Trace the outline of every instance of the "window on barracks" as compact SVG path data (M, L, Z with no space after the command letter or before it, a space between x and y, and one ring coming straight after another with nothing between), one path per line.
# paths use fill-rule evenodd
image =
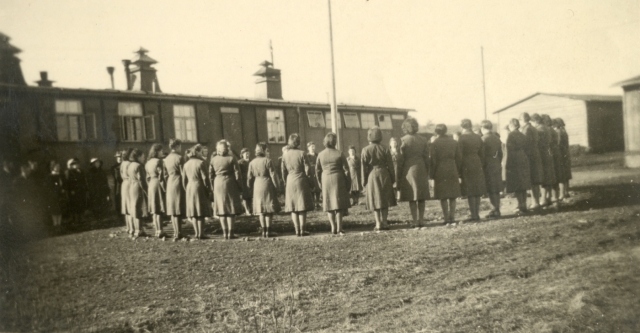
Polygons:
M359 121L357 113L344 113L343 115L346 129L347 128L360 128L360 121Z
M192 142L196 142L197 140L196 120L195 115L195 108L191 105L173 105L174 117L174 124L175 134L176 138L183 141Z
M309 125L309 127L316 128L324 128L325 126L325 122L324 117L322 112L318 111L308 111L307 114Z
M361 125L363 129L368 129L374 126L376 126L375 118L374 114L368 113L361 113L360 118L361 116Z
M121 119L121 137L122 141L150 141L155 140L156 136L155 134L154 115L144 116L141 103L123 102L118 102L118 113Z
M268 143L286 143L286 136L285 129L284 114L283 110L267 110L267 123L268 139Z
M96 129L95 114L84 114L80 100L56 100L55 103L57 137L59 141L79 141L96 139Z
M386 114L380 114L378 115L377 115L379 127L384 130L389 130L393 129L392 121L390 115Z
M326 119L326 128L331 129L332 127L332 115L331 111L327 111L326 113L325 111ZM338 115L338 119L337 126L338 128L342 128L342 124L341 123L339 113Z

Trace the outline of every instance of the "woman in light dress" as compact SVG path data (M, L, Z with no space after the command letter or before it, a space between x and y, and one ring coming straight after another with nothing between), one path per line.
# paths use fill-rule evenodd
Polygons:
M223 233L225 239L232 239L237 237L233 233L233 226L236 216L243 213L242 198L242 183L243 178L241 174L240 167L236 159L232 154L227 140L220 140L216 146L216 154L210 159L209 176L211 181L216 214L219 218Z
M328 133L324 139L324 143L325 149L318 155L315 168L316 172L317 185L322 193L323 210L327 213L330 222L332 234L338 234L343 235L342 224L343 217L347 215L350 204L349 196L350 180L349 164L341 151L335 149L337 142L337 135L334 133Z
M262 232L262 237L267 238L272 235L269 230L274 212L278 213L281 209L277 191L278 182L277 177L278 177L272 162L267 156L269 151L265 142L261 142L256 145L255 152L255 158L249 163L247 177L247 184L253 184L252 209L254 214L258 214Z
M153 144L148 155L148 159L145 165L148 187L148 208L149 212L152 216L156 237L163 237L161 216L166 212L165 205L165 183L163 162L164 154L162 145L158 144Z

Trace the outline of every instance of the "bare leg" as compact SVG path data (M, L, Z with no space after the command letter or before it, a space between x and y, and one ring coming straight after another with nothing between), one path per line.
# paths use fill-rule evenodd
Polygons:
M307 232L304 230L306 219L306 212L301 212L298 217L299 219L300 234L303 235Z
M446 199L442 199L441 201L440 199L441 207L442 209L444 222L445 224L450 222L449 219L449 209L448 200Z
M291 215L292 221L294 225L295 232L297 236L301 236L301 233L298 221L298 215L296 212L292 212Z
M565 183L559 183L558 186L558 200L562 201L563 200L564 200L566 192L565 187L566 186Z
M272 214L264 214L265 226L266 226L265 233L265 237L269 237L269 230L272 218Z
M226 217L224 216L219 216L219 219L222 231L223 231L223 236L226 240L227 239L229 238L229 234L227 230L226 219Z
M419 227L420 225L418 222L418 211L417 202L415 201L410 201L409 204L410 211L412 218L413 227Z
M475 199L475 214L474 218L477 220L480 220L479 211L480 208L481 198L480 196L476 196Z
M235 238L235 236L233 234L233 227L235 219L235 216L227 216L226 219L227 220L228 232L230 238Z
M336 211L335 214L336 226L338 234L343 232L342 227L342 223L343 213L340 211Z
M332 234L336 234L337 233L336 228L336 212L329 211L327 213L331 228L331 232Z
M134 234L136 237L140 235L142 233L141 228L141 222L139 218L132 217L133 222L134 226L134 230L135 230Z
M421 227L422 227L424 221L425 207L425 201L419 201L417 202L418 220L418 226Z
M381 215L380 210L374 210L374 217L376 225L376 230L380 230L381 226Z
M452 199L448 199L449 203L449 222L452 223L455 221L455 215L456 203L456 199L454 198Z
M532 189L533 205L530 207L533 209L537 209L540 205L541 189L539 185L532 185Z
M384 208L380 210L381 216L381 223L383 228L388 228L387 218L388 214L388 209L386 208Z
M547 186L540 186L540 188L541 204L545 206L549 204L548 197L547 199L548 190Z
M181 231L181 227L180 223L179 216L171 216L171 221L174 233L173 232L173 237L174 239L178 239L180 237Z
M490 193L489 196L491 203L494 208L495 216L500 216L500 193Z
M475 197L471 196L468 196L468 205L470 213L470 219L473 219L475 216L475 200L474 202Z

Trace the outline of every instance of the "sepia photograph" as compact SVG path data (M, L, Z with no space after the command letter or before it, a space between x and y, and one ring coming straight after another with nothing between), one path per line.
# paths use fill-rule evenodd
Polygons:
M640 0L449 1L445 0L196 0L180 1L0 0L0 332L165 333L218 332L289 333L299 332L528 333L640 332Z

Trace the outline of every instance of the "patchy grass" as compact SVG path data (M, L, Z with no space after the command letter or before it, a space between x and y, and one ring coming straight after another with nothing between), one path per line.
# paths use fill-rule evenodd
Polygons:
M347 217L349 229L345 237L333 237L321 231L328 229L325 215L317 211L310 215L310 228L319 231L309 238L293 238L287 216L278 216L275 223L282 237L267 241L255 239L256 219L243 217L237 224L245 240L224 241L217 235L205 241L176 243L144 238L133 241L125 236L120 227L76 233L35 242L13 257L13 265L3 267L0 302L0 331L85 332L389 332L640 332L640 213L640 171L618 170L607 172L577 172L572 199L561 211L444 227L432 222L420 231L403 228L409 217L406 204L391 210L392 231L378 234L368 231L373 227L371 214L358 207ZM441 215L436 202L428 202L428 216L433 222ZM514 199L504 199L504 213L515 209ZM459 217L468 212L462 199L459 204Z

